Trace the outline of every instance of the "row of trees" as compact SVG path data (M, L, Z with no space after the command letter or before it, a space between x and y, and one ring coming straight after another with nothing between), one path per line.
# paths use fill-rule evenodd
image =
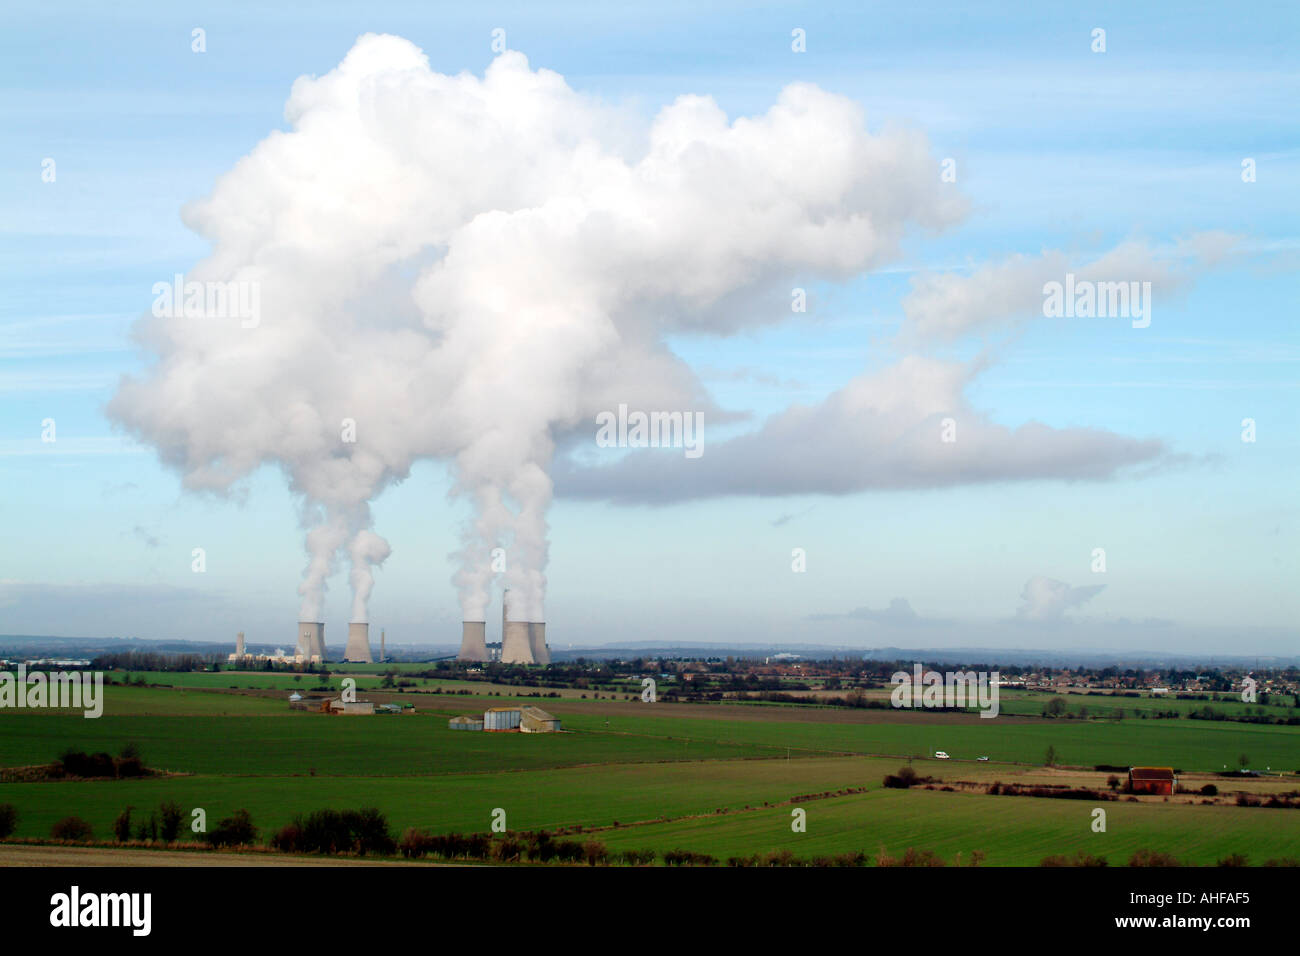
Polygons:
M320 810L297 818L270 837L269 848L282 852L333 854L344 853L392 855L395 851L405 857L505 862L582 863L592 866L618 864L633 866L653 865L660 856L666 866L717 866L719 861L711 855L676 848L660 855L652 849L613 851L597 840L563 840L544 830L492 837L482 834L436 834L410 827L399 841L392 840L384 814L372 807L353 811ZM905 867L941 867L949 864L932 851L912 848L893 856L882 847L874 859L862 851L800 859L787 849L725 860L728 867ZM132 829L134 807L128 807L113 823L115 841L126 842L130 839L174 841L179 835L184 814L175 802L166 802ZM218 823L204 838L214 848L257 845L259 831L243 808ZM94 840L92 825L79 817L67 817L53 825L51 837L68 842L90 842ZM1160 851L1140 848L1126 862L1129 867L1177 867L1195 865ZM1039 863L1044 867L1108 867L1108 859L1079 851L1074 854L1048 856ZM19 816L11 804L0 804L0 840L13 835ZM1219 867L1248 866L1247 856L1233 854L1216 862ZM1300 867L1300 860L1284 857L1265 860L1266 867ZM985 859L983 851L973 851L966 866L979 866ZM963 866L962 855L957 853L952 865Z
M122 844L131 841L172 843L179 838L185 816L180 806L173 801L163 803L147 817L136 815L136 806L127 806L112 823L113 840ZM203 835L203 840L215 848L251 845L257 843L258 829L253 825L248 811L241 809L230 817L220 820L214 828ZM74 815L63 818L52 826L50 835L52 839L68 842L93 842L95 838L93 826L83 818ZM4 807L0 805L0 838L12 834L12 824L6 833L3 824Z
M70 748L61 754L52 769L52 776L61 776L91 779L109 778L122 779L146 776L151 772L145 765L138 747L132 743L127 743L116 758L103 751L91 754Z
M134 806L128 806L115 820L113 824L114 839L118 842L126 842L132 839L141 840L171 842L176 840L180 833L183 820L183 813L179 805L170 801L164 803L147 818L140 817L133 828Z

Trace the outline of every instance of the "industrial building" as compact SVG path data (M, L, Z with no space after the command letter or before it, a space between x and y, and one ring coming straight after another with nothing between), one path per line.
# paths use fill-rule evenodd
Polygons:
M374 703L369 701L344 701L340 699L333 699L328 702L329 711L336 714L351 715L372 715L376 712Z
M255 654L247 652L244 631L237 634L235 652L226 658L233 663L254 664L269 660L277 663L294 664L325 664L327 654L324 641L324 624L320 622L299 622L294 651L290 653L278 648L273 654ZM369 637L369 624L362 622L349 623L347 643L341 661L350 663L374 663ZM386 647L386 633L381 630L380 661L387 660Z
M463 715L451 718L448 725L451 730L467 730L500 732L547 733L558 732L562 729L560 720L542 709L531 706L525 707L502 707L487 709L481 718L471 715Z
M521 708L502 707L488 709L484 714L484 731L501 731L514 730L518 728L522 717Z
M323 657L304 654L303 648L308 647L316 639L310 635L318 627L323 628L323 625L311 624L298 637L297 646L298 650L294 653L287 652L282 648L278 648L272 653L252 653L247 650L244 632L238 632L235 652L227 656L228 661L237 665L253 666L266 661L284 664L295 664L318 663L323 662ZM323 641L323 629L321 640Z
M522 709L519 731L526 733L539 733L558 732L561 728L561 723L559 719L539 708L533 706L529 706Z

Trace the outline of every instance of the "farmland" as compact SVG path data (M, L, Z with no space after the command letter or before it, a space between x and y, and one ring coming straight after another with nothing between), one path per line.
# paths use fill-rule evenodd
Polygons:
M129 805L146 814L165 800L204 810L211 821L246 808L265 836L305 811L376 806L397 834L409 826L436 832L487 832L493 810L505 810L510 830L561 829L591 833L612 850L684 848L723 859L785 850L801 858L850 852L930 850L950 861L979 852L985 865L1035 865L1046 856L1084 851L1120 864L1138 849L1154 849L1200 865L1239 852L1256 862L1300 855L1299 811L1234 806L1231 790L1277 795L1300 790L1300 727L1183 719L1050 719L1028 713L987 720L973 714L739 704L648 704L622 699L520 697L432 692L442 681L369 698L415 705L401 715L347 718L288 710L286 699L292 676L224 673L146 675L162 686L108 685L104 716L95 720L60 711L6 711L0 718L0 768L48 764L67 748L115 753L131 743L148 766L170 774L139 779L0 783L0 800L19 812L15 838L46 838L55 822L72 814L84 818L104 840L118 814ZM1108 775L1094 765L1176 766L1190 789L1217 779L1224 795L1211 804L1192 796L1106 801L1106 833L1091 831L1093 802L988 794L989 782L1105 788ZM489 734L448 730L447 717L513 701L539 703L562 719L566 733L549 735ZM909 763L933 788L885 789L881 779ZM1264 777L1239 781L1214 776L1244 756ZM791 830L791 808L807 811L807 832ZM1049 747L1061 766L1043 767ZM946 750L953 760L929 759L935 750Z

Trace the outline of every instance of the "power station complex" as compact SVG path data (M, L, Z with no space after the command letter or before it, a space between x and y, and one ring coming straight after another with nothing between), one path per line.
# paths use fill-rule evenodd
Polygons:
M299 622L296 649L296 656L307 662L319 663L325 661L324 626L323 622ZM374 663L369 638L369 624L354 622L349 624L347 641L342 661L352 663Z
M487 645L485 621L466 621L462 623L461 647L456 659L473 662L487 662L497 660L503 663L547 665L551 663L551 655L546 641L545 622L508 621L508 589L503 596L501 632L502 637L500 645ZM243 631L238 634L235 653L228 656L232 662L260 659L282 660L307 664L325 663L327 657L323 622L299 621L294 654L290 657L280 650L273 656L246 654ZM370 644L368 623L353 622L349 624L347 641L342 660L347 663L374 663ZM381 632L381 661L386 659L384 639Z
M508 621L509 589L503 595L501 632L502 636L498 660L503 663L514 664L534 664L543 665L551 663L551 656L546 642L544 622ZM463 661L486 662L495 659L486 642L486 621L464 621L462 625L462 638L458 659Z

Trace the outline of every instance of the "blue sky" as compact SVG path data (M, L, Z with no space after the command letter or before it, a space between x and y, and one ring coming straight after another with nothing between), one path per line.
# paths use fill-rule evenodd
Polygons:
M148 366L129 329L150 306L152 283L190 269L208 245L182 225L179 212L276 128L295 77L331 71L363 32L393 32L419 45L439 73L484 72L496 26L533 66L558 71L571 87L649 119L681 93L710 94L731 117L766 111L787 83L806 80L861 104L872 132L895 123L924 132L935 158L954 157L968 216L940 234L910 234L896 263L841 284L815 283L809 315L728 336L675 336L670 345L697 370L718 405L748 417L709 432L709 442L752 430L793 404L818 404L855 376L898 360L905 298L920 273L970 273L1012 255L1056 249L1087 263L1129 239L1163 245L1200 232L1239 236L1235 254L1155 302L1151 327L1134 331L1125 321L1037 319L998 341L995 360L966 394L996 424L1091 428L1164 443L1174 457L1157 470L1096 481L1033 481L833 495L715 497L653 505L559 498L550 511L548 634L553 646L642 640L812 642L865 646L987 646L1294 654L1297 611L1297 291L1300 148L1295 5L1083 4L1065 12L1009 5L762 5L704 10L680 3L614 9L590 5L321 4L253 7L59 4L6 9L0 40L0 282L0 633L126 635L289 643L304 557L295 504L279 472L265 467L229 498L188 494L152 451L115 432L103 411L120 377ZM460 612L449 579L465 511L442 464L425 462L373 504L377 527L394 549L377 582L370 619L395 642L456 642ZM1017 618L1027 581L1040 577L1097 592L1043 621ZM330 590L326 632L341 640L348 599L344 572ZM987 343L968 339L936 347L936 355L969 359ZM207 573L191 573L191 548L207 550ZM192 28L206 30L207 53L190 52ZM807 31L807 53L790 51L791 29ZM806 549L807 572L791 572L791 549ZM902 598L916 617L877 614ZM1094 27L1106 29L1106 53L1089 49ZM1090 570L1095 547L1106 548L1107 572ZM56 420L57 442L41 442L42 420ZM1241 441L1242 419L1256 420L1257 441ZM1241 181L1244 157L1256 160L1256 182ZM43 159L56 160L56 181L42 182Z

